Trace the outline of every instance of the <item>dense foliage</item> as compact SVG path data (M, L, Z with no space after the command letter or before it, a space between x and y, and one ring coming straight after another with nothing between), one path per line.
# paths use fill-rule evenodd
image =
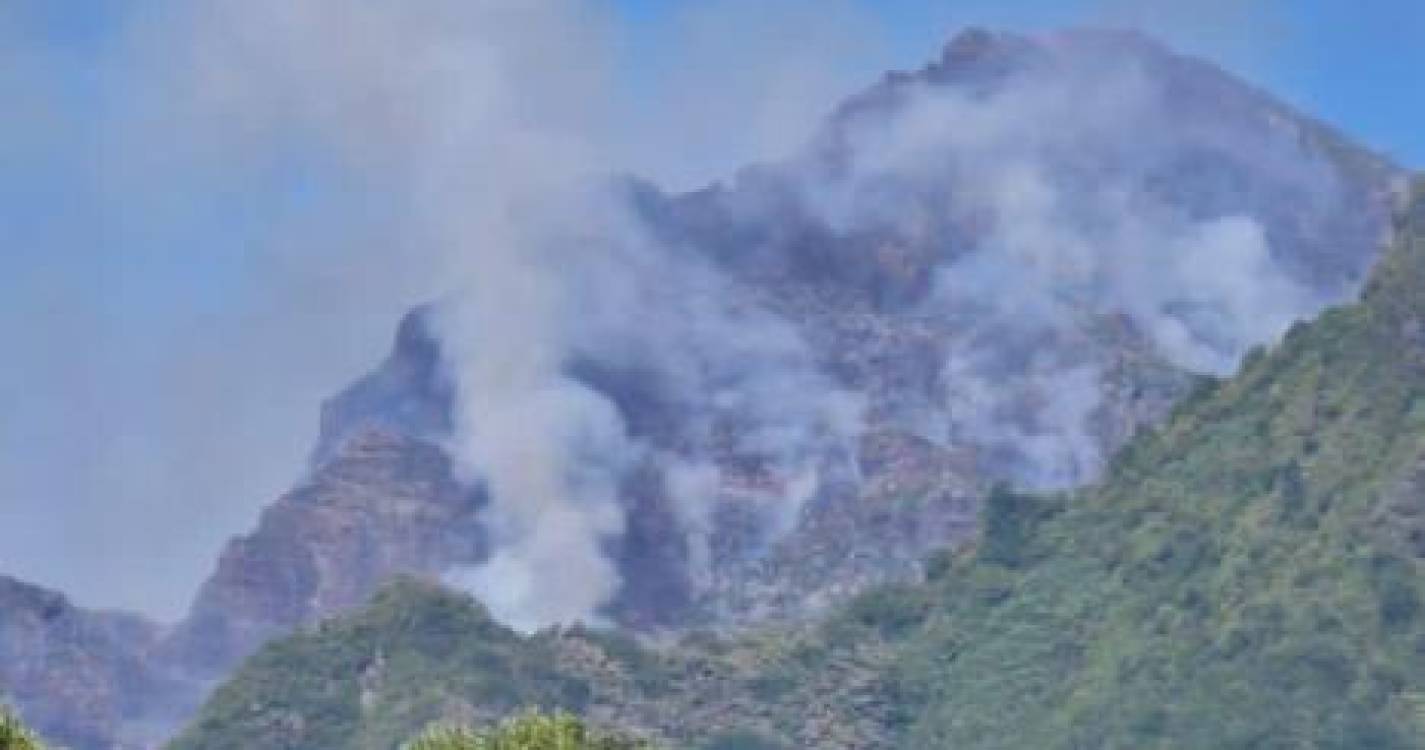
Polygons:
M1421 747L1425 733L1425 570L1425 337L1425 201L1418 201L1398 247L1382 263L1361 304L1331 311L1316 322L1296 327L1276 350L1251 357L1239 375L1197 395L1162 429L1137 441L1118 458L1103 486L1064 500L1026 498L1001 490L991 499L980 555L944 564L928 588L936 609L899 648L893 672L897 689L919 708L904 737L909 747L1315 747L1366 748Z
M446 698L454 691L489 719L510 715L532 706L581 710L587 703L590 685L559 672L542 649L492 620L472 599L407 579L381 592L364 613L271 645L253 658L244 672L250 678L236 680L219 690L193 729L173 742L173 748L242 749L257 739L266 748L391 748L413 735L416 729L447 718L453 703ZM245 734L230 734L213 728L245 724L256 718L251 706L262 706L258 715L273 717Z
M551 715L529 713L500 724L493 728L482 730L461 727L439 726L429 729L418 738L405 746L405 750L637 750L648 748L647 744L631 739L590 729L580 719L568 714L558 713Z
M545 634L525 639L493 625L469 601L428 590L397 590L354 619L270 647L218 694L182 747L237 748L260 736L264 747L376 748L448 714L500 714L535 704L606 716L697 748L886 747L925 748L1425 748L1425 192L1419 190L1397 244L1382 262L1361 301L1294 328L1277 348L1252 355L1235 378L1202 388L1159 430L1140 437L1115 460L1103 484L1070 496L1040 497L998 488L989 497L980 545L933 561L927 582L869 592L803 632L759 634L731 643L703 636L659 652L601 634Z

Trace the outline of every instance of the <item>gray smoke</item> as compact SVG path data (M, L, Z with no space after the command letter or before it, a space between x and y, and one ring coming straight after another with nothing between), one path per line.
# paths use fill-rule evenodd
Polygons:
M1012 478L1035 487L1068 487L1098 474L1105 442L1097 432L1115 348L1101 343L1108 318L1122 316L1164 364L1211 375L1230 372L1249 348L1274 340L1291 323L1343 294L1347 280L1315 285L1309 268L1294 267L1248 210L1217 211L1220 187L1200 188L1203 195L1170 193L1163 186L1198 188L1181 155L1214 154L1248 165L1264 183L1314 187L1295 197L1305 214L1335 202L1333 168L1301 152L1297 128L1264 103L1251 115L1260 125L1238 133L1183 117L1163 72L1124 65L1123 47L1144 44L1134 37L1113 34L1044 38L1045 62L1031 57L1022 71L982 86L913 85L892 109L850 115L805 157L777 167L793 175L802 200L834 236L891 235L913 244L960 241L941 250L933 288L915 313L959 322L941 372L944 391L930 417L945 444L974 446L1001 461ZM728 491L728 453L766 456L777 480L760 505L772 537L793 527L803 503L817 492L824 457L848 446L860 428L861 400L826 383L796 330L702 256L659 244L609 191L595 189L560 206L555 229L524 237L515 267L494 261L501 252L481 244L477 278L439 320L461 408L453 451L488 494L496 549L490 563L453 574L509 621L526 628L595 616L620 590L619 571L607 552L627 525L620 484L646 460L668 467L675 508L691 545L695 577L705 574L714 512ZM678 418L677 439L650 440L632 430L630 405L578 376L579 363L610 371L639 373ZM777 221L778 210L753 189L738 192L739 209ZM718 446L718 436L735 423L735 446ZM1123 142L1124 122L1134 123L1135 140Z
M450 451L465 479L484 488L493 552L487 564L451 573L451 580L472 589L501 619L525 629L575 620L594 621L619 588L619 576L607 553L626 525L619 489L627 473L654 448L631 435L618 403L569 372L579 362L651 375L660 391L677 396L680 419L703 428L681 436L689 460L701 456L719 419L739 419L738 443L753 445L786 474L811 475L812 442L826 433L828 385L818 380L798 340L725 288L694 261L657 245L628 218L619 193L595 179L610 156L599 92L601 50L585 33L586 7L573 3L518 4L494 2L347 6L340 40L324 27L334 19L334 4L213 6L207 22L223 32L200 52L221 61L200 67L206 92L248 113L255 106L281 104L286 126L316 132L356 174L390 182L388 190L408 202L399 218L399 238L433 281L448 289L434 324L457 399ZM702 536L713 497L687 495L675 501L691 535ZM773 504L779 517L791 517L806 492L787 490ZM260 49L257 71L228 64ZM283 82L283 71L312 71Z
M1014 36L998 40L1002 53L1023 54L1003 78L978 70L987 79L944 86L916 83L900 89L896 106L850 116L832 136L833 168L814 157L796 166L805 203L840 235L879 233L913 244L942 243L934 290L921 311L941 319L964 321L943 371L945 390L938 435L943 440L1017 454L1014 477L1036 487L1064 487L1094 477L1104 457L1095 433L1110 363L1093 358L1108 317L1122 313L1160 359L1187 371L1224 376L1254 346L1274 341L1290 324L1351 292L1351 278L1324 279L1270 240L1260 220L1243 209L1223 211L1214 202L1249 204L1255 196L1233 196L1230 184L1205 185L1191 170L1211 170L1212 159L1248 165L1269 184L1292 186L1302 216L1325 215L1340 202L1333 168L1319 155L1303 150L1300 128L1262 101L1247 115L1257 125L1240 133L1190 118L1172 97L1202 81L1178 81L1149 66L1157 54L1134 59L1117 53L1146 43L1128 34L1086 32L1046 36L1030 51ZM959 233L936 230L948 223Z
M85 601L177 614L225 538L250 526L258 510L300 474L319 401L379 358L393 320L414 305L441 298L436 324L459 405L450 449L466 479L485 488L495 551L488 565L450 573L521 627L596 617L621 584L608 556L627 524L621 483L642 465L658 464L700 576L706 574L715 509L731 495L758 511L772 532L789 528L823 480L824 462L857 434L864 404L824 377L797 330L703 257L651 234L602 175L626 166L662 182L695 186L734 166L788 152L840 95L874 75L878 33L852 3L725 1L683 13L651 59L639 65L658 74L627 89L622 29L603 6L575 0L307 0L141 0L113 13L111 34L86 58L0 16L0 93L16 116L0 119L0 159L19 180L6 182L6 253L29 261L0 319L18 365L0 370L6 417L0 424L0 522L36 532L0 551L4 569L62 586ZM1090 476L1100 458L1091 429L1107 364L1079 354L1106 309L1125 311L1167 360L1216 373L1336 292L1304 281L1250 216L1185 213L1151 188L1158 155L1210 137L1211 129L1173 120L1151 74L1091 69L1029 79L991 97L923 90L895 117L849 128L855 159L840 178L805 169L802 192L828 224L845 232L887 227L908 238L929 237L935 216L980 229L975 241L949 250L922 313L967 322L945 362L945 393L925 417L941 440L1014 450L1030 483L1056 486ZM1294 185L1328 185L1324 169L1289 148L1291 132L1223 147ZM957 186L953 201L905 203L886 184L933 185L951 175ZM679 418L672 429L618 395L627 383ZM1110 151L1125 168L1102 176L1064 167ZM1127 117L1144 124L1133 144L1104 140ZM735 32L753 14L776 31L750 40ZM728 457L758 468L729 477ZM1030 356L1008 357L995 347L1006 340ZM46 180L65 182L46 205Z
M619 167L688 185L707 180L717 171L784 148L870 68L845 69L848 16L817 3L784 3L787 27L807 31L790 44L760 43L735 67L666 65L686 47L708 60L746 45L713 32L740 14L737 3L712 2L670 24L658 50L630 49L628 26L607 5L571 0L280 1L142 0L79 9L23 0L0 9L0 148L5 291L0 326L12 352L1 372L0 522L32 532L0 549L0 569L65 589L83 603L136 608L168 618L180 615L226 539L251 527L259 510L301 477L321 401L380 359L401 314L462 285L505 287L488 276L519 267L547 224L574 224L584 196L556 207L557 196ZM697 112L669 94L696 91ZM629 73L660 70L656 81Z
M619 489L630 471L643 460L668 467L672 506L697 560L705 564L712 517L725 481L713 460L723 428L731 428L732 449L763 457L785 484L765 494L764 520L770 527L787 529L818 482L818 464L831 445L847 442L858 429L859 403L822 378L797 334L698 259L654 242L613 192L595 191L571 233L553 233L528 247L517 265L494 267L487 249L470 285L441 307L434 324L457 392L456 431L450 448L468 479L483 486L490 500L485 515L495 545L491 561L452 573L452 580L470 588L503 620L523 629L579 620L593 622L619 591L621 575L607 553L624 529L627 511ZM581 365L612 372L635 373L677 423L675 441L633 435L624 410L648 408L646 404L620 405L614 396L579 379L575 367Z
M631 434L622 405L571 372L578 365L640 373L671 398L685 431L678 435L681 478L703 471L718 430L735 421L735 443L796 480L767 499L769 522L787 526L815 480L816 441L841 438L856 408L819 378L797 337L699 263L655 242L632 218L619 191L596 176L610 171L622 138L607 110L609 53L599 37L600 19L581 3L431 2L398 5L332 2L294 6L281 2L205 6L197 50L201 110L252 119L251 126L233 136L271 139L270 128L283 128L332 154L342 168L400 202L390 230L430 296L444 298L433 323L456 395L455 431L448 447L464 479L485 489L493 557L480 567L451 571L451 580L474 591L505 621L526 629L575 620L594 621L619 588L619 576L607 553L626 526L620 488L628 472L653 451L670 451ZM695 547L705 535L715 493L697 493L678 477L676 507ZM668 131L670 122L644 125Z

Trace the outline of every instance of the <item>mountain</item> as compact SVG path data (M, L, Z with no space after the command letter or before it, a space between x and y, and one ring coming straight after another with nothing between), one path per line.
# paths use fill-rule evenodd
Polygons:
M171 726L197 707L201 699L198 687L164 672L149 660L165 635L160 628L136 616L121 613L91 612L75 607L61 594L0 576L0 681L5 699L21 707L28 722L44 731L45 736L66 747L100 747L139 748L162 739ZM158 726L156 733L132 720L140 715L150 717Z
M391 748L436 720L485 725L533 706L556 707L587 715L597 724L630 728L674 742L700 737L712 746L756 748L878 746L895 711L881 693L881 656L827 651L828 640L816 635L767 631L730 643L703 634L664 649L651 649L623 633L560 627L525 637L497 623L484 607L467 595L406 578L385 587L367 607L263 648L215 695L192 726L169 746L174 750L264 747L299 748ZM800 710L806 744L783 745L774 727ZM857 705L857 713L843 713L843 702Z
M722 639L696 634L675 645L647 646L616 633L555 629L524 638L500 626L470 597L415 582L397 583L356 613L266 647L217 693L174 749L237 747L258 737L264 747L388 748L435 719L483 720L531 705L556 706L655 734L679 747L934 747L1425 748L1425 331L1425 179L1399 215L1399 235L1358 302L1294 327L1280 344L1254 353L1236 376L1198 388L1158 429L1146 431L1113 458L1102 482L1074 493L1026 494L1001 486L991 493L976 544L936 555L924 582L872 589L811 625Z
M840 107L805 151L782 162L749 168L728 184L676 196L633 181L625 190L668 270L650 282L649 302L627 335L601 336L569 358L569 378L612 403L641 456L615 480L624 533L606 541L622 584L602 614L635 631L676 631L691 623L729 627L805 617L874 582L915 576L928 551L974 533L980 498L994 481L1057 489L1088 481L1139 427L1160 420L1201 375L1229 371L1251 346L1272 341L1290 322L1356 293L1383 240L1397 169L1204 63L1180 57L1137 35L1086 31L1033 37L970 31L950 42L939 61L915 73L893 74ZM481 532L492 522L486 489L478 481L466 498L453 484L455 467L431 456L420 488L372 476L366 484L329 479L326 471L377 434L405 451L452 450L458 397L437 305L407 316L388 362L325 405L311 484L282 500L252 535L234 544L196 604L191 621L247 623L234 658L267 636L348 608L393 572L438 575L478 566L498 550ZM720 318L679 298L681 267L707 265L721 295L754 312L734 330L663 332L647 318ZM428 504L427 530L395 540L381 529L388 520L343 498L368 491ZM861 409L857 425L838 434L807 437L834 393L852 393ZM712 497L693 522L683 516L679 469L692 466ZM313 561L302 580L267 580L256 558ZM785 330L792 344L729 346L725 341L758 326ZM298 533L289 513L330 518L331 535ZM458 534L417 559L408 545L447 526ZM726 409L708 403L718 387L762 404ZM766 447L762 432L797 445L795 458ZM1073 116L1086 97L1097 97L1105 112ZM1027 207L1022 191L1054 205ZM713 373L687 383L688 369Z
M581 616L654 642L675 641L695 629L730 635L764 627L766 642L698 656L663 655L675 671L709 669L711 684L630 679L629 695L649 695L648 708L629 723L677 733L671 705L715 731L718 711L761 717L751 730L874 745L893 735L894 716L842 726L833 707L844 694L891 712L877 639L850 656L818 641L825 622L856 622L844 602L884 582L921 580L930 553L976 540L983 500L996 483L1049 492L1093 482L1124 443L1299 320L1357 294L1377 257L1403 176L1397 167L1205 63L1176 55L1133 33L1079 31L1029 36L969 30L923 70L892 74L839 107L802 151L702 190L673 195L631 178L612 189L639 241L607 243L609 266L572 265L562 280L584 306L559 324L573 344L559 358L558 393L617 425L568 450L581 513L598 506L590 561L552 567L561 581L607 566L607 588ZM492 565L531 558L509 540L534 498L500 496L499 483L470 465L465 403L480 396L461 375L482 353L458 334L460 300L443 300L410 313L387 360L327 403L307 476L266 510L256 529L230 542L185 619L171 628L139 624L134 638L85 638L63 654L42 645L72 638L69 622L99 616L79 611L57 621L0 608L0 652L39 666L22 676L0 670L0 682L36 727L83 750L152 734L268 640L355 609L395 575L461 582L485 595ZM596 686L603 666L622 675L643 647L613 636L582 631L553 640L590 656L574 677ZM85 675L85 710L59 716L68 687L32 675L76 675L65 653L80 654L86 664L136 663L180 687L151 690L106 667ZM523 674L564 674L541 648L509 632L498 637ZM802 701L815 701L807 726L792 732L777 722ZM314 718L253 712L301 735ZM585 594L578 585L538 579L528 590ZM765 676L759 649L778 653L782 683ZM342 625L379 639L384 627L356 617ZM422 703L390 730L438 712ZM768 708L746 714L744 694L768 697ZM487 597L494 618L512 621L512 607ZM544 414L534 402L512 410L516 416ZM509 704L547 695L538 684ZM615 714L638 702L603 699Z
M265 512L253 534L232 541L222 555L216 570L200 591L190 615L166 645L178 662L208 673L218 673L272 637L288 632L296 624L313 622L330 613L359 607L395 570L436 576L454 560L479 560L484 536L475 520L479 496L450 479L449 461L438 447L372 429L352 436L306 485L281 498Z
M1399 237L1356 305L1330 310L1310 325L1298 325L1275 350L1250 358L1238 376L1196 396L1166 425L1120 454L1104 486L1060 505L1015 499L990 512L978 562L945 572L940 597L953 605L938 621L929 620L902 662L903 688L925 697L928 708L908 734L919 746L1195 746L1420 747L1422 736L1422 559L1419 546L1420 472L1425 455L1425 338L1425 184L1417 183L1412 201L1401 215ZM995 601L969 597L976 586L997 579Z

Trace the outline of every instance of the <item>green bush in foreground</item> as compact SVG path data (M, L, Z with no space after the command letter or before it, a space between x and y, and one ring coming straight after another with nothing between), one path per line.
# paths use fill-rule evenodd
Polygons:
M599 732L588 728L576 717L561 713L552 716L531 713L505 722L499 726L488 730L478 730L461 727L434 727L407 745L405 750L650 750L651 746L640 741Z
M4 707L0 705L0 750L43 750L43 746L38 737L33 732L23 725L15 715Z

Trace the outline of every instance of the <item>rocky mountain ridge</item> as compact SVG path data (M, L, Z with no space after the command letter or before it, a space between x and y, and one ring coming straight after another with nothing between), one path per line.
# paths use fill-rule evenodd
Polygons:
M1408 750L1425 747L1425 556L1419 540L1425 509L1425 184L1423 180L1400 215L1400 234L1358 303L1334 307L1248 359L1237 376L1200 387L1157 429L1144 431L1111 461L1103 481L1072 493L1026 494L1001 486L990 493L976 544L935 556L924 582L875 588L834 608L819 622L722 638L697 633L657 649L612 632L554 628L525 638L499 625L466 595L406 580L383 591L369 607L264 649L217 693L175 748L236 748L255 738L275 747L390 748L434 720L487 721L526 706L560 707L685 748L1020 748L1143 747L1212 748L1309 747Z
M20 706L29 722L44 729L47 736L73 747L139 749L158 742L202 700L192 684L155 666L152 659L166 635L164 629L138 616L122 613L86 611L75 606L61 594L0 576L0 684L5 698ZM134 720L145 716L152 724Z
M677 196L634 181L619 188L668 259L708 265L742 305L790 330L818 378L858 397L865 408L854 434L784 466L753 439L737 411L697 412L648 359L595 350L567 364L572 378L617 404L623 424L652 449L619 482L625 531L607 544L623 584L601 615L630 631L671 637L693 626L728 630L806 621L877 583L919 579L930 552L974 538L985 492L998 480L1041 489L1074 486L1097 477L1106 459L1144 426L1159 423L1205 374L1221 373L1275 328L1355 293L1375 258L1401 173L1393 166L1204 63L1179 57L1138 36L1087 31L1029 37L972 30L958 37L925 70L893 74L840 108L802 154L745 170L729 183ZM309 476L267 510L255 531L231 542L185 620L171 630L138 624L72 627L93 617L66 606L55 620L34 596L0 620L0 649L13 648L24 672L0 672L0 682L39 729L78 748L117 747L146 736L189 703L267 640L358 606L391 576L409 573L435 579L487 562L492 552L486 488L459 477L451 458L455 390L436 304L406 317L387 361L326 404ZM713 502L696 525L680 514L677 466L695 464ZM1266 282L1246 294L1216 285L1203 267ZM115 685L147 683L162 700L131 702ZM80 683L97 692L79 707L56 698ZM771 524L794 493L803 495L787 523ZM815 479L803 493L793 469L809 469Z

